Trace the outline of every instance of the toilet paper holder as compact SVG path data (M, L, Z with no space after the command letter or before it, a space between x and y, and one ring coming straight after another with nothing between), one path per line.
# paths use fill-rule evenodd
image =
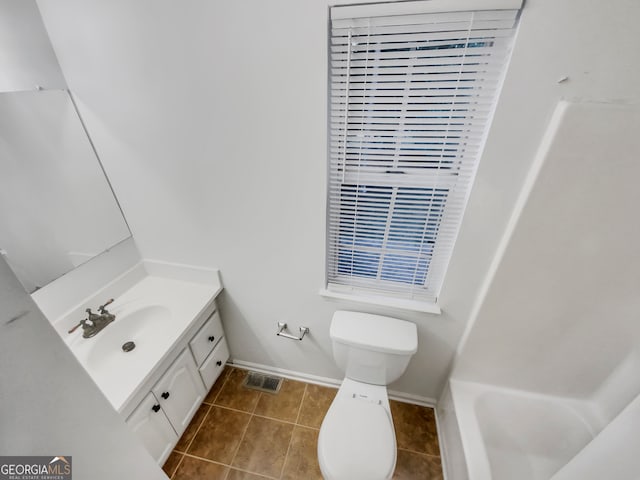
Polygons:
M301 341L306 334L310 333L310 329L308 327L302 326L299 327L300 332L300 336L295 336L288 333L284 333L284 331L287 327L287 323L282 322L278 322L278 330L276 334L277 336L281 336L287 338Z

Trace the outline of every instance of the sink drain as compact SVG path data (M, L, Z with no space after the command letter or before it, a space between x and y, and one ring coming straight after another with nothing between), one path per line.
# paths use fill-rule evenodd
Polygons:
M133 350L136 346L134 342L132 341L128 341L130 342L127 342L122 345L122 349L124 352L128 352Z

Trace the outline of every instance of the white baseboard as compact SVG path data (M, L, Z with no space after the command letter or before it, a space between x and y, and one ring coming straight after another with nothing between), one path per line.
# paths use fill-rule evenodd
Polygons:
M424 406L436 409L435 408L436 404L436 400L432 398L390 390L388 392L390 399L396 400L401 402Z
M326 377L318 376L256 363L233 359L228 362L228 365L247 370L252 370L262 373L275 375L290 379L333 388L339 388L343 380ZM436 403L435 399L391 390L389 392L389 398L398 401L435 408Z

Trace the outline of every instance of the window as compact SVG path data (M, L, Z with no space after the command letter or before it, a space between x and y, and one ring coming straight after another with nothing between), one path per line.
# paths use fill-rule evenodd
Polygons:
M504 73L519 11L512 0L491 0L497 10L433 12L448 2L441 0L432 0L427 2L404 2L385 4L335 7L331 8L330 87L331 91L327 259L327 282L329 291L343 293L356 292L435 303L448 265Z

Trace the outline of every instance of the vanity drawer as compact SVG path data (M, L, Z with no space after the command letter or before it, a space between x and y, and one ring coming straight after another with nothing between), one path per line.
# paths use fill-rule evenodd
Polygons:
M225 339L222 339L218 344L214 350L205 361L202 365L199 370L207 391L210 390L224 368L225 364L229 357L229 352Z
M219 314L216 310L207 320L198 332L189 343L189 345L197 365L200 366L222 337L224 334Z

